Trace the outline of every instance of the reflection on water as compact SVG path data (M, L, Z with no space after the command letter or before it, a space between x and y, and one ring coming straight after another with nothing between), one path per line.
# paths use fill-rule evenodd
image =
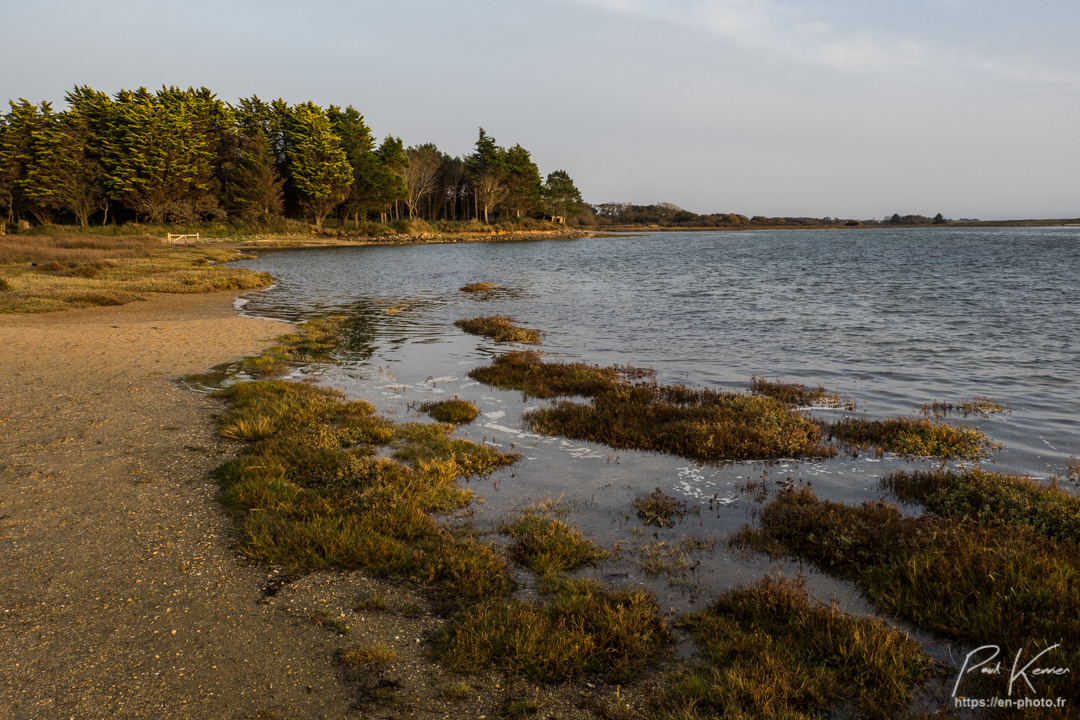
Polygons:
M530 433L521 414L540 403L471 382L466 373L506 349L462 333L451 325L458 318L502 313L546 333L543 349L554 359L654 367L661 382L746 390L751 374L826 387L856 399L861 416L907 415L933 400L955 403L981 394L1012 405L1012 414L950 421L979 427L1004 445L995 468L1047 478L1080 451L1075 422L1080 406L1080 355L1076 344L1080 306L1076 282L1059 269L1080 267L1080 230L1066 228L1009 230L934 229L703 233L565 241L316 249L270 252L243 265L275 274L277 285L246 297L245 313L291 321L334 312L348 316L348 343L335 364L309 367L302 372L371 402L397 421L415 418L408 404L455 395L475 402L483 415L460 432L473 440L524 453L518 465L471 486L483 500L476 517L489 525L514 508L560 495L575 507L571 518L595 540L619 549L616 560L595 571L615 582L644 583L659 594L666 607L681 609L693 600L760 577L772 564L731 554L721 542L687 578L650 576L641 568L641 545L693 535L722 538L749 520L757 501L749 483L810 482L820 496L851 502L878 497L877 478L912 463L887 456L706 466L663 455L624 451ZM643 529L629 503L657 487L703 508L674 529ZM835 597L853 612L866 609L850 587L812 573L809 588L820 600ZM489 281L506 289L482 297L457 291L462 284ZM815 410L820 417L834 417L844 410Z

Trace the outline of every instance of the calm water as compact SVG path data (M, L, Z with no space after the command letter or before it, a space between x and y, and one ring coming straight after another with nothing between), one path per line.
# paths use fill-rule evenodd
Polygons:
M507 348L459 332L451 323L458 318L503 313L546 333L543 349L554 359L654 367L662 381L745 390L752 375L827 386L858 401L856 414L874 417L912 414L924 403L988 396L1013 407L1009 415L953 421L977 425L1006 447L995 459L996 468L1044 478L1063 470L1070 455L1080 455L1080 348L1076 339L1080 323L1080 228L1007 230L923 229L670 234L570 241L369 247L269 252L243 265L275 274L275 287L246 296L245 314L291 320L334 312L352 317L352 344L337 364L304 370L399 419L414 418L408 403L455 395L476 401L485 416L463 431L473 438L525 453L518 466L471 485L484 500L476 516L482 527L514 508L553 496L573 504L572 520L609 548L620 541L621 557L594 572L614 582L646 583L674 609L761 576L770 562L733 556L721 543L715 552L695 555L701 564L684 585L646 575L635 560L642 537L629 500L656 487L702 506L701 516L656 537L671 542L687 534L721 538L747 521L755 503L736 486L748 478L807 480L823 496L854 502L877 496L876 477L896 467L921 466L894 458L841 458L828 461L704 466L674 457L623 451L529 434L520 417L527 404L518 393L493 390L470 381L465 373ZM811 589L825 600L832 595L857 613L866 610L851 589L812 573ZM457 291L474 280L492 282L506 289L486 300Z

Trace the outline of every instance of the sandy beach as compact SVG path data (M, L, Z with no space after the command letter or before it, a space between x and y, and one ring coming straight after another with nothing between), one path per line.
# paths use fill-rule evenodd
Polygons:
M356 703L334 668L324 629L293 621L263 601L268 570L246 565L235 549L229 520L216 502L214 482L206 476L232 449L214 435L213 416L221 402L180 388L174 378L260 351L288 325L238 317L232 307L233 294L167 295L123 306L34 315L0 316L0 566L4 571L0 589L0 704L8 718L248 718L285 708L287 717L345 717Z

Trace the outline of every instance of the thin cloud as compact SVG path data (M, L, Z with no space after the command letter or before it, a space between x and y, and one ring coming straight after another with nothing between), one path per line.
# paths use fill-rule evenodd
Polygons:
M763 50L831 71L851 75L892 75L923 76L936 82L966 83L981 76L985 80L1042 88L1054 92L1069 92L1080 86L1080 74L1030 57L1003 56L993 57L964 48L958 39L947 47L940 42L911 37L892 38L876 31L870 22L867 27L842 27L826 17L809 16L805 5L743 0L684 0L673 2L654 0L570 0L622 16L710 34L744 47Z

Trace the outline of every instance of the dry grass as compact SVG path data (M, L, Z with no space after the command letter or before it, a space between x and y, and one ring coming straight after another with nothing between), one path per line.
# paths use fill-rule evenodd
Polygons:
M8 289L0 296L0 312L41 312L93 305L117 305L141 299L151 293L195 293L263 287L271 283L270 275L220 264L241 258L236 251L218 248L166 246L158 239L144 237L38 236L0 237L0 278Z
M375 669L390 664L396 660L396 652L392 649L380 644L372 645L354 645L343 649L338 652L338 659L345 664L352 667L366 669Z
M498 343L510 343L539 344L542 338L538 330L520 327L516 325L514 319L510 317L497 315L467 319L462 319L455 321L454 325L469 334L478 335L492 338Z

